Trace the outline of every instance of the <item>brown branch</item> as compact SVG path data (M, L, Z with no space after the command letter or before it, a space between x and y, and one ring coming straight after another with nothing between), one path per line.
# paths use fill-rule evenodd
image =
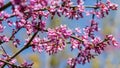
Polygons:
M11 6L12 4L13 3L9 2L0 8L0 12Z
M33 12L44 11L49 9L49 5L48 7L36 10L33 10ZM95 6L90 6L88 5L87 7L87 5L83 7L88 8L94 8L95 9L100 8ZM10 18L15 17L17 15L13 14L12 15L7 18ZM74 8L78 6L73 5L75 6L71 6L70 8ZM5 18L0 18L0 21L3 21L4 19ZM27 14L25 13L29 13L29 11L25 11L24 13ZM56 8L59 8L59 6L56 6Z
M16 29L12 35L9 39L9 40L13 40L14 35L18 32L19 32L20 29L23 29L21 28L23 27L19 28L17 30Z
M7 55L7 52L5 50L3 46L1 46L2 49L5 54Z
M79 41L83 43L84 41L77 37L71 35L70 37Z
M24 46L24 47L14 54L9 60L13 59L14 58L20 53L24 50L28 48L30 44L36 35L37 35L38 31L31 37L31 38L27 44L25 45Z
M9 61L14 58L19 54L26 49L30 47L31 46L29 46L31 42L37 34L38 32L38 31L35 33L34 34L31 38L25 46L24 44L24 47L17 52L11 57L9 57L11 58L6 61ZM4 68L4 66L7 64L5 64L1 67Z
M4 60L0 60L0 62L2 62L9 65L13 67L19 68L23 68L25 67L18 66L14 64L12 64L9 62Z

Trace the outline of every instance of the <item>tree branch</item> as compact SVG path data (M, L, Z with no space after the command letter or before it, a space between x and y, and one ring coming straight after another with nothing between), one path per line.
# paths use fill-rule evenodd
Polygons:
M11 58L6 61L9 61L14 58L23 51L28 48L29 48L29 46L31 42L37 34L39 31L37 31L37 32L33 34L33 35L26 45L24 45L24 47L17 52L11 57L9 57ZM4 68L4 66L7 64L5 64L1 67Z
M10 62L2 60L0 60L0 62L2 62L6 64L13 66L11 67L23 68L25 67L18 66L14 64L11 64Z
M12 4L13 3L9 2L0 8L0 12L11 6Z
M44 11L49 9L49 5L48 7L36 10L33 10L33 12ZM88 8L93 8L96 9L100 7L86 5L83 7ZM10 18L15 17L17 15L13 14L12 15L7 18ZM74 5L69 8L74 8L78 6ZM5 19L1 18L0 17L0 21L3 21ZM27 14L25 13L29 13L29 11L25 11L24 13ZM57 9L59 6L56 6Z

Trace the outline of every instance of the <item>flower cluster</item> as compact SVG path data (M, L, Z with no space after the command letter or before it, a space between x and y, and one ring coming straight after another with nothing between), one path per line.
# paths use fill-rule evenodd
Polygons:
M105 13L108 14L109 14L109 11L112 10L117 10L117 7L118 5L111 2L109 1L111 0L107 0L107 2L105 3L101 2L97 3L97 5L96 6L100 8L100 11L97 11L96 14L98 17L105 17Z
M6 57L2 56L2 58L0 56L0 67L2 68L6 65L8 65L9 68L13 67L24 68L31 68L33 64L34 63L29 64L26 62L25 62L19 66L16 65L14 61L12 61L14 58L27 48L32 47L33 51L39 51L40 53L44 51L50 55L58 53L60 51L64 50L64 48L68 45L66 44L70 44L71 50L72 51L76 49L78 50L78 54L76 57L70 58L68 60L68 64L69 64L71 68L76 68L74 67L78 64L84 64L87 62L88 62L97 55L101 54L101 53L107 45L112 45L116 46L119 44L118 43L112 35L106 35L104 38L104 39L100 37L95 35L95 32L98 32L99 30L98 22L96 22L95 17L100 18L102 18L106 16L104 15L108 15L110 10L117 10L117 5L113 3L109 0L104 1L104 2L101 0L96 0L96 3L88 6L85 5L86 0L75 0L77 1L69 0L9 0L11 1L7 3L3 0L0 0L0 45L3 52L8 56L8 55L5 50L2 46L3 43L7 43L11 40L15 47L16 47L22 43L20 39L16 37L17 33L22 29L25 31L28 38L26 42L24 39L24 44L22 49L21 49L10 57L6 59L3 59L3 57L6 58ZM86 18L83 16L88 15L86 16L92 15L92 19L89 24L91 24L84 27L86 28L75 28L75 30L69 29L66 25L62 25L54 28L46 28L47 20L52 19L56 15L60 16L59 17L63 16L68 18L71 19L76 19L78 20L82 18ZM6 34L5 36L6 29L5 28L6 26L10 28L11 28L11 36L9 37L8 38ZM7 8L10 7L10 12L6 11ZM94 9L89 9L89 8L93 8ZM85 9L88 8L89 10ZM84 23L79 23L82 24Z
M77 32L74 38L73 36L70 37L71 49L71 50L78 49L78 54L77 56L73 58L69 58L68 60L68 64L69 64L71 68L75 68L76 64L85 64L87 62L91 62L89 61L97 55L101 54L104 49L107 45L111 45L111 44L115 46L119 45L118 44L118 43L112 35L106 35L105 39L103 40L99 37L95 35L94 34L95 31L98 31L98 24L93 20L91 20L91 25L86 27L87 28L82 29L84 30L84 33L82 33L81 34L80 29L76 28L76 32Z
M1 35L3 36L0 36L0 42L8 42L9 41L9 37L8 39L5 35Z
M109 45L111 41L112 45L117 46L118 44L118 43L112 35L108 35L106 36L109 41L108 42Z
M66 41L65 43L66 39L67 39L72 35L72 31L69 29L67 29L66 25L61 25L60 27L56 27L55 29L48 28L47 36L48 35L47 37L49 38L43 39L38 38L40 37L35 37L32 42L33 50L38 50L40 52L44 50L48 53L51 54L57 53L58 52L64 49L66 45Z
M108 39L108 35L105 39L105 40L102 41L100 38L101 37L96 37L93 39L89 40L87 39L83 41L73 40L73 38L71 42L72 44L72 48L71 46L72 50L77 49L79 50L77 57L71 58L68 59L68 64L69 64L71 68L75 68L76 64L85 64L86 62L90 62L90 59L95 58L95 56L101 54L104 49L108 44L109 46L111 41L111 44L115 46L118 45L117 41L114 39L112 35L111 36L110 35ZM110 39L111 37L112 41Z

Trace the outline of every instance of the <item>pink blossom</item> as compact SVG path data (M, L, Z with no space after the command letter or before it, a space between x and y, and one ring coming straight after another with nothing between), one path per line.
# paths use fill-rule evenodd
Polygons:
M77 47L81 44L80 43L78 40L70 39L71 43L71 46L72 50L76 48L79 48Z
M4 35L0 36L0 41L4 42L8 42L9 40L9 38Z
M109 9L116 10L117 10L118 5L111 2L109 1L111 0L107 0L107 4Z
M67 63L69 64L71 68L75 68L75 65L73 64L76 64L76 59L74 58L69 58Z
M3 32L4 28L4 27L1 23L0 25L0 32Z
M4 5L4 0L0 0L0 7Z
M70 29L69 31L65 25L63 26L61 25L60 27L56 27L54 31L54 29L50 29L49 27L48 32L48 39L51 41L47 43L48 45L45 50L50 54L57 53L59 51L63 50L64 49L66 44L65 43L65 39L69 38L72 33Z
M75 28L75 31L79 33L81 33L81 32L80 28Z
M20 65L24 67L27 68L32 68L33 63L27 63L26 61Z
M108 35L106 36L109 41L108 40L109 44L111 41L112 45L117 46L118 46L118 43L115 39L113 35Z

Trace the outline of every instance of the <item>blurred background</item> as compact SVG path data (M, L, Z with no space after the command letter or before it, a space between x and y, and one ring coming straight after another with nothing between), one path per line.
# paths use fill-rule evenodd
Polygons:
M69 66L67 64L67 58L70 57L74 56L77 53L73 52L70 52L70 51L69 47L66 47L64 51L60 52L57 54L52 55L50 56L47 54L43 52L44 53L33 52L31 48L24 51L18 56L16 58L18 62L18 64L20 64L24 62L24 60L31 62L34 62L33 68L69 68ZM85 65L78 64L76 68L120 68L120 54L119 49L111 46L108 46L102 54L98 56L96 56L96 58L91 60L90 63L86 63ZM120 4L120 0L110 0L113 2L118 4L119 6L118 5L118 10L116 11L110 11L109 15L107 16L103 19L98 20L100 29L101 29L101 34L113 34L118 40L119 42L120 36L120 6L119 8ZM60 25L61 24L65 24L71 29L75 29L73 28L78 27L82 28L89 24L90 23L88 23L91 18L92 17L84 17L83 19L77 20L73 19L75 20L68 20L70 19L63 17L65 16L59 17L57 15L51 20L50 18L48 21L47 27L49 27L53 28ZM7 44L2 44L5 45L10 45L8 46L4 46L4 47L10 55L14 54L18 49L11 45L13 44L11 42ZM26 38L25 31L23 30L21 30L16 37L21 38L19 39L24 40ZM95 1L93 0L84 0L86 1L85 3L89 5L93 3ZM8 28L7 28L5 33L9 36L10 35L9 33L10 29ZM9 10L10 9L6 10L9 11ZM22 34L22 38L21 36Z

